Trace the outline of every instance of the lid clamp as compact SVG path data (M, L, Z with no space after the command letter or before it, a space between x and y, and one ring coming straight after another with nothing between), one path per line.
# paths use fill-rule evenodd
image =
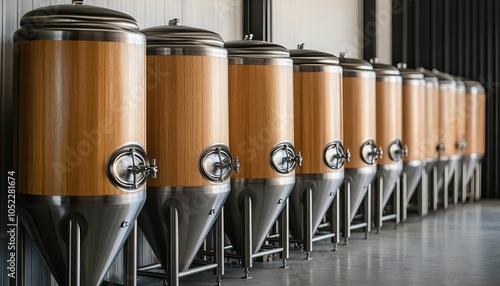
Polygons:
M302 43L297 45L297 49L304 49L305 45L305 43Z
M246 34L243 36L243 40L252 40L253 38L253 34Z
M178 25L180 22L180 18L174 18L170 20L169 20L168 24L171 25Z

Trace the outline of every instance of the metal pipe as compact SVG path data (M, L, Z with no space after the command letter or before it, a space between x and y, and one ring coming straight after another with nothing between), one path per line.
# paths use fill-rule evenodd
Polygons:
M344 223L343 232L344 242L346 246L348 244L348 240L350 236L351 225L350 224L350 183L345 181L344 186Z
M339 214L340 206L339 207L340 201L340 187L337 191L336 195L330 208L331 210L331 232L335 234L335 236L332 240L333 245L334 243L334 249L332 250L336 251L337 249L337 244L340 243L340 218Z
M375 219L374 217L375 222L376 232L380 234L381 228L383 225L383 205L382 207L383 199L383 184L384 186L383 178L384 177L380 176L375 180Z
M316 236L312 238L313 243L314 242L329 238L335 237L335 234L333 233L327 233L329 234L316 235Z
M265 250L262 250L252 255L252 258L256 258L272 254L279 253L283 251L283 249L282 247L279 247L275 248Z
M304 213L303 212L304 220L304 231L303 235L304 241L304 249L306 252L306 260L310 260L309 255L313 248L312 243L313 243L312 239L314 234L313 232L312 225L312 188L306 188L304 196L304 209L303 207Z
M160 263L155 263L151 264L140 267L137 268L138 271L146 271L156 269L158 269L162 267Z
M448 181L449 175L449 167L447 164L444 169L444 175L443 194L443 208L446 210L448 207L448 199L449 193L448 195L449 183L449 179Z
M364 200L364 212L363 217L366 224L365 231L365 239L369 239L369 234L371 230L371 184L368 184L367 188L367 193Z
M252 253L253 255L252 246L252 199L248 196L244 196L244 219L245 217L244 224L245 222L244 229L244 253L243 266L245 270L244 276L242 278L246 279L250 279L249 270L252 266Z
M407 193L408 195L407 188L407 176L406 172L403 172L402 176L402 180L401 201L401 222L405 222L407 218Z
M396 214L388 214L390 215L383 216L382 219L384 221L391 220L395 220L397 216Z
M353 230L363 228L367 226L367 223L365 222L361 223L355 224L351 224L349 228L351 229L349 230Z
M125 245L125 259L126 261L124 285L127 286L136 286L137 284L137 226L137 222L134 222L131 233L128 238Z
M69 286L80 286L80 249L81 245L80 236L80 227L77 221L73 219L69 220L68 235L68 241L67 248L68 260L67 277L68 281L67 282Z
M465 203L467 199L467 184L465 176L467 173L467 165L465 162L461 164L462 169L461 170L462 174L460 184L461 199L461 203Z
M168 236L170 239L167 246L168 254L168 262L166 271L167 273L167 280L169 286L179 286L179 263L178 244L179 246L178 237L179 228L178 221L178 211L174 206L170 206L167 213L167 221L169 224L167 228Z
M433 191L432 210L435 211L436 211L438 207L439 194L438 183L437 172L437 168L435 165L434 168L432 170L432 177Z
M396 216L395 221L395 227L396 229L401 220L401 210L400 206L401 190L401 182L399 177L396 181L396 188L393 194L393 206L394 212Z
M221 276L225 275L224 262L224 234L225 236L224 229L224 219L223 221L224 213L224 208L222 207L220 211L219 215L215 223L215 240L214 238L215 243L214 250L215 256L215 260L217 264L217 269L213 271L217 278L217 282L216 280L217 285L221 285Z
M281 268L287 269L288 268L287 261L289 258L289 231L290 233L289 226L289 199L287 198L285 202L285 204L279 217L280 233L280 246L282 249L281 255L280 255L282 259L282 264Z
M22 224L19 219L19 216L16 217L17 225L17 246L16 250L17 262L16 268L17 273L16 274L15 285L19 286L23 286L25 285L24 281L25 265L25 238L26 232Z
M179 276L179 278L185 277L190 275L202 272L213 269L215 269L219 266L217 264L213 263L205 265L204 265L188 269L188 270L180 272L178 276Z
M428 209L428 177L427 173L424 168L422 171L421 178L420 188L418 191L418 214L422 217L426 215L427 215Z

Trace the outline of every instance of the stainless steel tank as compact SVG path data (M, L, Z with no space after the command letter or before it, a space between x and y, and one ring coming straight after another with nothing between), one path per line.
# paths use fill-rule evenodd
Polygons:
M443 145L440 154L437 166L438 189L443 191L441 197L443 198L442 203L446 209L448 205L448 187L452 179L460 160L460 156L457 147L457 92L456 94L457 84L453 77L437 70L432 70L439 77L439 120L440 124L439 129L439 135L440 141Z
M343 114L344 134L344 145L351 150L351 162L345 166L344 193L346 199L344 203L344 238L349 237L351 227L347 226L352 223L354 218L370 187L371 182L375 176L377 171L376 161L382 156L382 148L377 148L375 144L376 134L376 75L371 65L367 62L363 60L345 57L345 54L341 54L340 63L343 69L343 92L344 110ZM365 224L369 224L372 222L368 211ZM368 233L370 226L366 225L366 233Z
M382 226L382 215L383 211L395 189L398 181L403 170L403 163L402 159L408 155L408 148L402 140L403 136L403 115L402 78L398 69L391 65L379 63L377 58L370 61L376 74L376 142L386 151L385 156L377 161L377 173L375 181L376 187L376 191L381 193L377 193L375 197L381 196L380 201L375 200L375 223L378 229ZM397 220L397 208L391 211L396 215L395 220Z
M485 91L481 83L474 81L465 81L466 89L466 134L465 139L467 143L467 148L464 154L463 161L465 165L465 171L463 176L464 184L467 185L471 182L471 178L473 177L474 171L480 164L485 152L485 106L486 98ZM480 178L475 178L475 180L480 180ZM476 187L475 191L479 191ZM480 182L474 182L477 184Z
M163 171L147 188L147 200L138 220L139 225L168 275L174 275L171 265L177 263L181 272L188 270L204 239L217 218L230 191L230 177L233 171L238 168L238 161L233 161L229 148L228 88L227 83L228 77L227 54L222 38L212 31L180 25L177 19L172 19L168 25L148 28L140 31L146 35L147 43L147 123L148 151L164 163ZM172 260L173 255L167 245L178 243L178 261ZM171 218L169 214L173 208L178 213L177 219ZM176 228L171 224L177 224Z
M342 99L342 69L337 58L330 54L312 50L299 49L290 51L290 55L294 62L294 101L295 133L295 146L307 160L303 161L303 167L296 169L296 182L290 197L290 228L293 238L304 241L304 251L311 251L312 236L316 231L326 212L337 194L337 190L344 179L344 161L349 159L350 155L349 150L344 150L343 144L342 117L343 108ZM309 215L311 223L307 222Z
M132 17L116 11L82 4L80 0L76 5L61 5L38 8L25 14L20 21L21 28L14 35L17 51L16 55L17 125L17 150L18 188L19 213L22 221L59 285L99 285L131 230L146 198L145 185L148 174L156 174L156 166L151 165L145 151L146 137L145 60L145 38Z
M416 70L407 68L405 63L399 65L403 82L403 141L407 144L410 151L407 157L403 158L403 192L402 197L403 209L409 203L414 193L421 178L423 170L425 166L427 149L424 144L425 138L425 87L426 85L423 73Z
M259 251L272 226L285 205L295 183L295 167L301 164L302 158L294 146L293 65L288 50L281 46L268 42L248 40L237 40L224 43L228 51L229 67L229 117L230 147L241 160L241 172L231 177L231 192L225 204L225 224L226 234L231 242L235 251L244 259L244 267L247 274L254 254Z

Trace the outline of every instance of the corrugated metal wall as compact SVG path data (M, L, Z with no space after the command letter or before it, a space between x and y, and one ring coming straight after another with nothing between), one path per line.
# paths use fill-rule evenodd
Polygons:
M359 56L362 48L360 44L361 36L359 21L360 6L358 1L326 0L273 0L273 29L274 41L289 48L294 48L298 42L307 42L307 47L337 54L341 51L349 50L351 56ZM181 18L181 24L208 29L219 33L226 40L241 39L243 30L243 0L94 0L86 0L85 4L106 7L128 13L137 19L141 28L165 24L172 18ZM6 266L7 249L6 220L6 172L12 168L12 109L13 87L13 46L12 35L18 28L19 21L23 14L38 7L60 4L70 4L71 0L0 0L0 71L0 95L1 134L0 212L0 285L8 285ZM30 258L27 267L27 275L26 285L55 285L32 244L29 239L26 254Z

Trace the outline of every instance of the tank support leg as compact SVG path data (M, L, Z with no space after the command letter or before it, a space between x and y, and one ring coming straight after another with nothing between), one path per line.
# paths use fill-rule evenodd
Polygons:
M69 222L68 233L68 240L67 248L68 262L67 277L69 286L80 286L80 249L81 245L80 236L80 226L76 220L71 219Z
M448 208L449 188L449 175L450 177L449 171L449 167L447 164L444 169L444 175L443 194L443 208L446 210Z
M435 165L432 169L432 181L431 179L432 185L432 205L431 207L434 212L436 211L438 207L439 194L438 183L437 168Z
M380 176L375 179L374 183L375 187L375 205L374 203L375 211L375 215L374 219L375 223L376 231L377 234L380 233L382 225L383 225L383 205L382 207L383 199L383 184L384 184L382 176Z
M395 220L395 228L397 228L399 224L401 217L400 204L401 188L400 179L399 177L396 181L395 189L392 196L393 196L393 211L396 217Z
M25 260L25 254L24 256L25 248L25 238L26 232L24 228L24 227L20 221L18 215L17 220L17 236L16 257L17 255L16 275L15 284L11 284L11 285L16 286L24 286Z
M462 174L460 184L461 199L461 203L465 203L467 198L467 184L465 176L467 173L467 165L464 161L461 166L462 172L461 170Z
M344 242L346 246L348 244L348 240L350 236L350 225L351 221L350 216L350 186L351 186L349 182L345 182L344 185L343 191L344 197L344 213L343 232Z
M244 272L244 276L242 278L246 279L250 279L249 268L253 267L252 266L253 255L252 248L253 248L252 243L252 199L248 196L244 196L244 219L245 217L244 224L245 222L244 229L244 252L243 267L245 268Z
M336 251L338 243L340 243L340 233L339 214L340 192L340 188L338 188L335 197L330 208L331 214L331 233L334 233L335 235L336 236L332 237L332 242L334 245L333 251Z
M279 216L280 238L280 245L283 249L282 253L281 251L282 264L281 268L285 269L289 268L287 264L287 261L289 257L289 200L288 197L285 201L285 206L284 206L282 211Z
M216 281L216 286L222 285L221 281L221 277L225 274L224 261L224 219L223 221L224 213L224 209L223 206L215 223L214 238L215 244L214 248L215 256L215 260L217 264L217 268L213 270L215 275L217 276Z
M124 282L125 280L124 286L136 286L137 284L137 225L137 221L132 226L132 230L126 242L125 247L125 261L126 259L125 268L125 277Z
M421 218L422 218L427 215L428 211L428 175L425 169L425 167L422 171L421 180L419 187L418 194L418 212Z
M178 231L179 233L178 216L178 211L174 206L170 206L167 213L167 221L169 225L167 229L170 240L167 247L168 263L166 271L167 273L167 280L169 286L179 286L179 255L178 250L179 242Z
M372 224L371 217L371 208L372 204L371 199L371 191L372 187L370 183L367 186L367 191L366 196L364 200L364 209L363 214L364 222L366 223L365 232L365 239L369 239L369 234L371 230L371 222Z
M478 163L475 172L475 189L474 194L475 200L479 200L481 197L481 175L482 169L481 171L482 165L481 163Z
M401 181L402 181L401 200L401 222L403 223L406 221L407 217L407 206L408 208L407 199L407 175L404 171L402 174Z
M304 196L304 206L303 211L304 209L303 217L304 215L304 226L303 231L304 231L303 235L304 239L304 251L306 251L306 256L305 260L311 260L310 255L311 250L312 252L313 246L313 235L314 235L312 227L312 192L313 192L311 188L306 188Z
M458 194L460 182L459 181L460 173L461 169L460 166L460 162L455 168L453 178L453 186L452 184L453 190L453 205L456 206L458 205Z

